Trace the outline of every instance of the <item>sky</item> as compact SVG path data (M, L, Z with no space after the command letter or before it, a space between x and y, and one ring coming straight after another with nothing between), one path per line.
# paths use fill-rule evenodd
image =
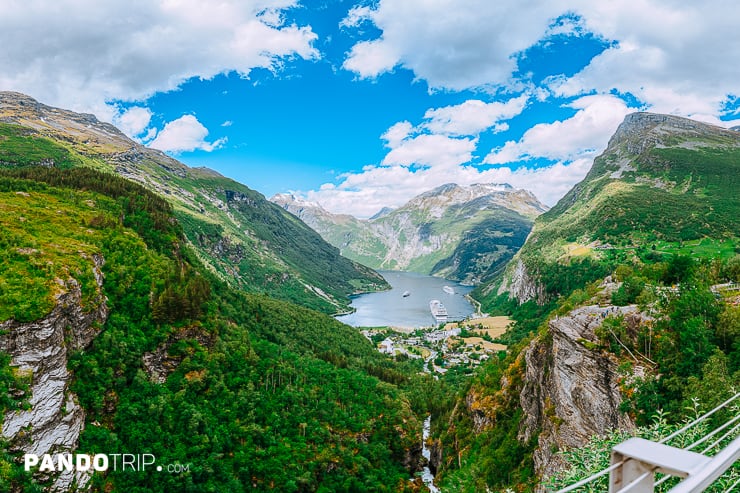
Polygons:
M726 127L740 125L740 2L729 0L686 1L682 0L353 0L41 0L0 0L0 90L21 91L48 105L89 113L114 124L139 143L161 150L191 166L208 166L266 195L288 192L333 211L367 218L385 206L398 207L416 195L443 184L504 183L531 191L550 207L582 178L626 114L639 110L680 115Z

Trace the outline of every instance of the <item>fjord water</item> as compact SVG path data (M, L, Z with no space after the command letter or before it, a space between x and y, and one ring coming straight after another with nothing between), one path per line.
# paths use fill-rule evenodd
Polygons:
M434 326L438 324L432 316L429 307L430 300L436 299L442 302L447 309L450 321L461 320L473 313L475 309L464 296L474 288L441 278L408 272L388 271L378 271L393 288L389 291L363 294L353 298L351 305L356 310L354 313L337 317L341 322L357 327L393 326L398 327L423 327ZM454 294L448 294L443 289L444 285L454 288ZM402 295L407 291L411 293L406 298Z

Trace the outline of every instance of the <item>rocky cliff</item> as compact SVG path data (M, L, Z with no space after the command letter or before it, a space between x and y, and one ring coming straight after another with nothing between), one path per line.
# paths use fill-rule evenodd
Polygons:
M11 320L0 323L0 350L11 355L11 364L20 373L29 375L31 380L29 404L31 408L10 413L3 417L2 436L9 441L10 450L39 455L70 452L77 447L79 437L85 422L85 412L78 403L75 395L68 389L72 376L67 368L68 357L72 351L86 348L92 341L107 318L108 310L102 291L102 257L95 255L91 259L98 288L98 297L82 307L82 295L79 283L73 277L66 280L57 279L58 293L55 297L55 307L47 317L28 323L21 323ZM37 478L50 481L49 491L68 491L75 485L83 487L90 478L86 473L65 471L56 476Z
M643 317L634 306L620 307L591 305L576 309L566 315L549 320L548 333L533 340L523 352L526 368L520 401L524 414L519 433L520 440L526 442L539 433L534 458L535 469L539 477L548 476L562 467L556 451L576 448L585 445L591 436L604 434L613 429L631 430L635 427L627 415L619 411L621 399L618 383L617 361L613 355L596 349L598 341L595 331L602 323L605 316L624 316L638 323Z
M531 300L541 303L545 300L545 289L535 276L531 275L523 261L519 258L515 258L507 268L509 275L504 278L498 289L497 295L509 293L509 297L518 299L521 303Z

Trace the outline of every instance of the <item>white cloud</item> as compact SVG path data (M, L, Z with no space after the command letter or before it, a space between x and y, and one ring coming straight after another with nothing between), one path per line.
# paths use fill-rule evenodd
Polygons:
M149 147L172 153L187 152L198 150L209 152L221 147L226 142L226 138L222 138L212 142L208 142L206 138L209 132L193 115L185 115L177 119L167 123L152 141L148 143Z
M350 214L360 217L369 217L385 206L398 207L419 194L446 183L457 183L463 185L469 185L477 183L508 183L515 187L530 190L545 204L553 205L579 181L585 176L592 164L592 159L582 158L569 163L560 162L550 166L539 168L520 168L500 167L483 170L473 166L455 166L442 172L434 168L429 168L414 170L407 167L395 166L366 166L362 172L345 174L339 184L325 184L319 190L304 192L291 192L310 201L321 203L324 208L333 212Z
M356 6L349 10L347 16L339 23L340 27L349 28L357 27L366 21L371 20L372 9L367 6Z
M475 149L477 140L470 138L453 138L448 136L432 134L433 135L425 134L405 139L389 152L383 160L383 165L420 166L426 166L447 169L468 162L472 159L472 153Z
M400 65L413 71L417 77L425 80L434 88L462 89L489 84L504 84L516 66L511 55L527 48L537 42L545 32L552 19L562 13L561 2L504 0L493 2L489 0L471 0L464 2L449 0L430 2L426 0L381 0L375 9L362 11L362 17L370 20L383 32L379 38L357 43L351 50L343 66L365 78L375 77Z
M100 118L112 121L116 109L104 104L110 100L140 100L156 92L171 90L190 77L210 78L220 73L232 71L247 75L255 66L276 69L285 57L316 58L319 54L312 45L317 37L309 26L282 25L281 11L297 4L297 0L224 0L216 3L197 0L62 0L27 0L6 5L0 19L0 88L27 93L45 103L81 111L95 112Z
M353 46L349 55L343 64L343 68L357 73L360 77L367 78L371 78L381 74L392 70L398 62L398 55L393 49L391 45L386 44L379 40L374 41L367 41L358 43Z
M480 100L468 100L458 105L428 110L424 117L427 121L422 126L432 132L453 135L475 135L490 128L496 131L506 130L508 126L501 122L519 115L525 107L528 99L527 94L504 102L493 102L487 103Z
M605 147L609 139L626 115L636 109L627 107L623 100L611 95L596 95L579 98L568 105L578 110L575 115L567 120L538 124L527 130L519 141L509 141L501 148L494 150L485 157L484 162L490 164L505 164L510 162L535 158L543 158L562 161L570 161L582 158L592 158Z
M368 165L360 172L343 174L337 184L326 184L318 190L302 193L308 200L319 202L328 210L368 217L384 206L400 206L414 196L433 188L451 182L466 185L477 183L508 183L515 187L530 190L545 204L552 205L586 175L596 154L602 150L626 114L632 111L621 99L606 94L580 97L569 105L578 111L571 118L547 124L539 124L527 131L519 141L513 141L490 153L485 160L488 164L499 164L503 166L484 168L471 164L479 140L474 137L462 138L444 134L419 133L431 127L445 131L451 121L460 122L468 120L458 118L458 114L466 114L466 104L446 108L455 118L441 118L447 111L431 110L426 114L427 120L416 128L406 121L395 124L383 136L390 150L380 165ZM545 167L511 167L506 163L534 158L546 158L557 162ZM500 119L488 119L486 124L470 125L464 128L472 134ZM527 99L517 98L507 109L512 115ZM439 127L429 124L439 121ZM464 126L452 126L458 130ZM500 107L495 113L501 115Z
M388 129L381 137L386 143L387 147L392 148L398 147L404 139L410 136L414 129L411 123L407 121L403 121L395 124Z
M516 56L549 35L567 33L589 33L617 43L593 59L590 65L570 79L556 79L552 87L558 94L572 97L595 92L605 94L614 89L622 93L631 93L649 106L652 111L685 115L719 115L722 103L728 94L737 94L740 75L740 38L737 34L737 21L740 17L740 3L723 0L708 0L700 3L677 0L615 0L607 2L595 2L591 0L469 0L465 2L414 0L380 0L373 9L365 8L354 17L371 21L382 32L377 38L360 42L349 52L344 67L363 77L375 77L399 65L412 70L417 78L426 80L431 87L458 90L481 86L516 87L524 81L512 79L516 67Z
M122 131L127 135L134 138L150 130L149 125L153 113L147 108L139 106L133 106L117 114L113 118L113 123Z

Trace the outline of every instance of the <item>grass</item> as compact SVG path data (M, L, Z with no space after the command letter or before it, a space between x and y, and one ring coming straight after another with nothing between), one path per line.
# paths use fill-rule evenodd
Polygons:
M14 166L45 165L66 168L81 164L83 160L77 153L50 139L40 136L34 131L22 126L4 123L0 123L0 166Z
M740 239L737 238L725 239L703 238L701 239L682 242L672 242L658 241L654 242L655 250L660 253L688 255L703 258L716 258L725 260L733 257L737 254L740 247Z
M70 193L48 189L44 191L0 191L0 271L4 272L0 286L0 321L11 319L22 321L35 320L49 313L54 305L54 296L64 290L63 284L71 277L80 281L83 295L83 303L89 302L97 291L92 268L92 255L100 252L96 245L103 239L103 232L92 225L106 214L100 205L111 200L88 192Z

